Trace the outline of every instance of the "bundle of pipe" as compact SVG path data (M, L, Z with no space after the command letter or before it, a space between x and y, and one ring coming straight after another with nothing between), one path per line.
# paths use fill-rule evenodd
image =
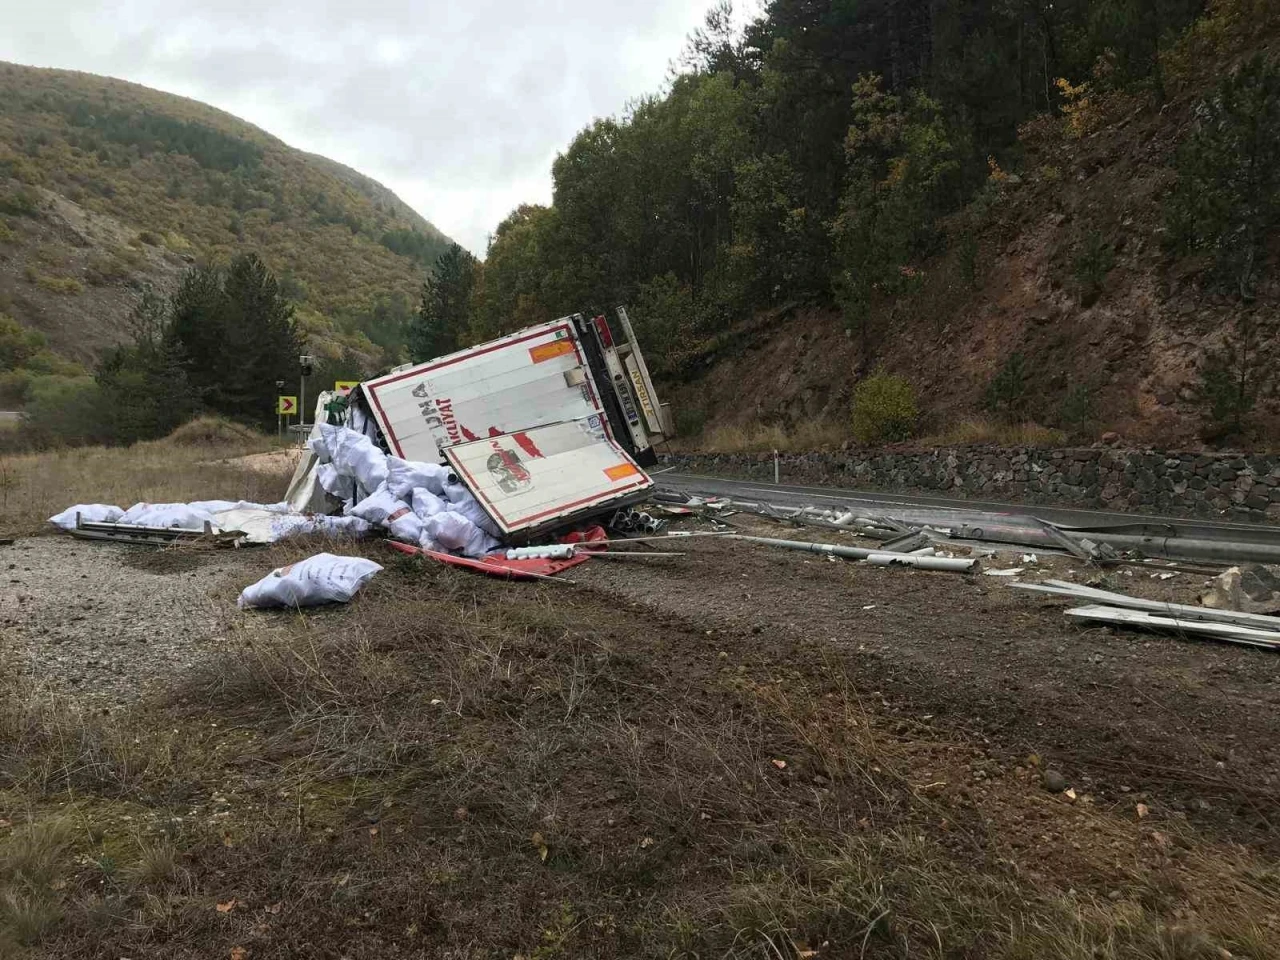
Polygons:
M610 521L609 526L619 533L631 533L636 532L654 534L662 532L666 526L666 522L658 519L649 514L638 511L633 508L628 508L623 510L619 510Z

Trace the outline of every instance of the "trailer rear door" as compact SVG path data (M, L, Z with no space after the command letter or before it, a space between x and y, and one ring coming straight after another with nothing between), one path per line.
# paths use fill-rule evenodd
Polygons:
M575 514L636 502L654 483L606 432L601 417L594 415L588 418L537 427L446 448L444 452L450 465L506 534L536 529Z

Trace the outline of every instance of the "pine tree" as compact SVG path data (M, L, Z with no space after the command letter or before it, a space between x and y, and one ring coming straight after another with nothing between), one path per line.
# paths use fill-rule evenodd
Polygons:
M277 280L256 254L242 254L225 269L201 267L188 272L171 301L167 336L203 407L241 421L269 428L275 420L276 380L292 382L297 376L301 342L293 317L293 306L281 293Z
M475 283L478 263L474 257L455 243L451 248L438 258L433 272L424 283L422 304L409 332L409 350L413 362L423 362L455 351L461 347L468 330L471 294Z

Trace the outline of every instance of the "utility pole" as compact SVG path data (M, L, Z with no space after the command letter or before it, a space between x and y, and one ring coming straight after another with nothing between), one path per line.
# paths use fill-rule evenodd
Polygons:
M277 403L278 409L277 413L278 427L278 439L283 439L284 417L279 408ZM286 381L280 378L276 383L278 393L282 392Z

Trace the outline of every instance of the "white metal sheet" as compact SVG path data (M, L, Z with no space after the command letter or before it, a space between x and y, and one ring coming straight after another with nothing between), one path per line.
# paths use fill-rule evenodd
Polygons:
M586 418L600 413L602 408L571 321L561 320L527 329L496 341L366 382L363 387L379 426L395 454L409 460L438 462L444 448L544 424Z
M622 499L654 485L650 477L605 433L601 416L547 425L447 448L444 453L450 464L506 534L529 529Z

